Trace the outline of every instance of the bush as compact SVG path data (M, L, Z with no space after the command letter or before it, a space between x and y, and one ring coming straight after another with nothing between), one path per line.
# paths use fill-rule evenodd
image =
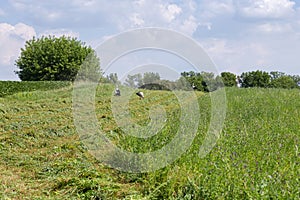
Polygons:
M59 38L48 36L50 37L42 37L38 39L34 38L26 42L25 47L21 49L21 56L17 59L15 64L20 70L16 72L22 81L73 81L78 73L81 66L85 69L80 71L86 74L81 74L79 78L89 78L96 79L100 78L99 75L102 75L100 68L100 62L96 55L95 51L90 47L85 46L83 42L76 40L78 39L63 36Z

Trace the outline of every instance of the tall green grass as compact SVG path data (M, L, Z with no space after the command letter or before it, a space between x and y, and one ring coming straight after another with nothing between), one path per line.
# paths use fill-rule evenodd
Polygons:
M144 199L300 199L300 152L299 148L300 134L300 97L299 90L261 89L254 88L250 89L227 88L227 115L221 136L213 150L203 159L198 156L199 149L210 123L210 99L208 94L198 93L200 112L200 119L197 135L190 149L182 156L170 165L154 172L136 174L117 171L102 164L90 155L87 148L80 140L77 134L73 123L72 108L72 90L69 86L58 90L21 92L0 98L0 199ZM114 119L111 109L111 100L114 88L112 85L102 85L97 89L96 104L96 114L103 131L118 147L134 152L146 152L159 149L172 139L180 122L178 110L180 106L172 92L164 91L144 91L146 97L143 102L133 95L128 102L132 120L141 125L149 124L149 111L152 105L160 105L165 108L167 115L166 124L159 134L147 140L126 136L123 130L118 127Z
M164 183L164 186L158 185L159 189L155 190L154 196L158 198L191 199L296 199L300 198L300 184L299 180L300 174L300 154L299 150L300 132L300 98L299 91L295 90L253 89L236 89L228 88L227 92L228 110L225 125L220 139L214 149L203 159L197 158L197 152L202 139L196 139L194 145L188 154L180 159L172 166L155 173L148 175L147 180L152 180L148 185L147 189L157 183ZM199 103L201 110L205 110L206 106L210 104L205 95L204 97L199 99ZM200 129L205 125L207 121L204 116ZM200 138L202 131L199 131Z

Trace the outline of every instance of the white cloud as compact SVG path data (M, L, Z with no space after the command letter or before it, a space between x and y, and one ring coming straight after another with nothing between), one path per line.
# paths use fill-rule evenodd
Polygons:
M36 33L33 27L29 26L25 24L19 23L14 26L6 23L1 23L0 26L0 66L6 65L12 65L19 54L20 50L23 46L26 40L32 39L33 36L36 36Z
M189 10L193 12L197 10L197 3L195 1L191 0L187 0L185 1L187 4L187 6Z
M145 5L146 1L147 0L137 0L133 2L135 3L133 4L135 4L140 7L144 5Z
M262 23L264 24L260 24L255 28L255 32L258 32L266 34L277 34L277 33L281 34L286 33L293 32L293 29L291 24L287 24L271 23Z
M24 40L28 40L34 38L32 37L36 36L36 34L35 29L32 27L22 23L19 23L15 25L14 30L14 34L20 37Z
M57 2L53 1L53 4L50 3L46 1L42 1L32 0L31 3L26 2L28 1L22 0L10 0L11 4L15 9L17 11L21 13L25 13L30 14L27 16L29 16L35 20L39 21L50 22L54 22L62 19L63 15L64 15L65 11L70 5L65 5L67 7L63 7L66 9L59 8L57 9L53 9L53 6L57 5L59 6L64 5L62 2Z
M162 16L164 20L169 23L173 21L176 17L178 15L182 12L182 10L178 5L174 4L162 5L161 3L160 7L160 11Z
M200 23L197 25L204 27L208 30L211 30L212 28L212 23L211 22L207 22L205 23Z
M215 63L220 71L230 71L234 73L241 73L247 69L247 71L254 70L258 68L264 67L270 63L270 58L272 57L270 48L266 44L262 42L241 41L213 38L214 39L208 39L204 40L201 44L202 44L204 49Z
M197 5L195 1L191 0L180 2L175 3L162 0L153 1L149 0L137 0L130 3L124 4L117 6L111 6L107 18L110 19L110 25L117 27L117 31L122 31L138 27L140 28L145 27L161 27L173 29L187 34L192 35L197 28L198 22L195 16L193 16L193 13L196 12ZM118 13L117 18L114 13Z
M91 46L92 48L97 49L99 46L100 45L107 40L112 38L116 36L115 34L111 35L105 35L100 38L95 39L93 40L87 41L87 44Z
M211 1L207 4L207 8L216 15L231 14L235 12L235 8L231 0L227 1Z
M70 22L70 26L82 27L98 27L105 26L105 29L111 29L104 34L110 34L116 31L122 31L137 27L155 26L156 27L175 28L176 30L183 24L191 23L189 16L193 15L197 10L197 3L193 0L182 1L160 0L154 1L150 0L120 1L114 1L110 2L106 0L99 1L95 0L76 0L72 1L62 0L44 1L32 0L29 5L25 0L11 0L12 7L23 15L27 15L28 18L40 27L49 28L47 27L62 28L58 25L65 25Z
M211 54L217 55L226 54L226 55L234 53L234 50L228 46L228 41L224 39L213 38L211 39L205 40L203 43L205 51L206 51Z
M7 34L11 31L13 31L14 27L12 25L5 23L1 23L0 26L0 34L1 36Z
M13 7L19 10L22 10L27 8L26 2L24 2L21 0L11 0L10 2Z
M55 37L67 36L75 38L78 38L79 37L79 33L77 32L71 31L73 30L61 29L50 29L52 30L47 30L40 34L40 36L57 36Z
M221 33L220 31L214 29L221 25L222 24L223 26L227 26L225 30L224 28L222 31L223 32L229 31L228 23L231 18L231 21L234 17L236 12L236 6L233 2L233 0L203 0L203 3L198 6L199 7L198 11L194 14L198 22L199 29L198 29L200 33L203 32L209 33L206 31L213 31L208 34L214 33L212 32L217 31L219 31L219 33Z
M130 17L130 19L134 26L140 26L144 25L145 22L144 21L141 17L140 14L136 13L133 13Z
M221 71L230 71L238 74L247 71L257 70L272 71L282 71L291 74L300 74L300 69L298 65L299 55L296 53L300 51L300 39L296 36L292 34L288 36L279 34L271 37L267 35L258 38L255 34L249 34L247 38L239 39L214 38L212 39L203 39L200 43L208 54L212 59L220 70Z
M235 12L236 8L233 3L232 0L204 0L205 3L202 4L200 8L201 12L200 13L201 18L207 20L225 15L231 15Z
M198 26L197 19L193 16L189 16L189 18L183 21L182 25L180 27L180 31L186 34L191 35L195 32Z
M51 21L55 21L60 19L62 16L63 15L59 12L55 12L51 11L53 12L45 11L46 10L42 11L41 12L42 16L45 16L45 20L46 19L51 22Z
M26 40L32 39L32 37L37 35L36 34L34 28L25 24L21 23L19 23L15 25L14 26L6 23L0 23L0 69L1 73L0 78L2 80L18 80L17 76L13 72L18 69L14 66L14 63L18 56L22 47L24 47L24 44Z
M252 0L249 5L242 8L241 9L242 14L247 17L262 18L279 18L288 16L295 12L294 8L295 2L288 0Z

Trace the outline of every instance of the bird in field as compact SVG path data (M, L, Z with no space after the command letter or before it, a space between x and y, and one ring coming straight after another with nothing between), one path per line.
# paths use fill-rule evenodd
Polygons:
M118 87L115 91L115 96L121 96L121 93Z
M143 99L144 97L144 96L143 92L140 91L135 94L137 95L141 98L139 99Z
M197 90L197 88L194 84L193 82L192 86L193 90Z

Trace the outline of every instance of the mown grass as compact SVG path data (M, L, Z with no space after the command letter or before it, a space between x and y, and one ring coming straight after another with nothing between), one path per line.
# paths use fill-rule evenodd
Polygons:
M249 89L227 88L227 115L221 136L213 150L203 159L197 155L210 122L210 95L198 93L200 112L200 120L197 136L188 152L182 156L172 164L162 169L152 172L138 174L121 172L105 166L89 154L87 148L80 140L73 124L72 105L72 86L52 90L38 91L15 92L0 99L0 199L300 199L300 153L299 149L300 133L300 95L299 90L261 89ZM107 136L123 149L134 152L145 152L161 148L171 139L179 124L179 105L172 92L160 91L144 91L146 97L143 102L133 95L129 103L130 114L134 122L143 125L149 123L149 111L153 105L162 105L166 111L168 120L159 134L147 140L124 135L124 131L117 126L111 108L112 93L114 89L112 85L102 85L97 89L96 112L99 123Z
M0 97L2 97L14 94L14 93L23 92L27 92L39 90L49 90L58 89L64 87L70 86L72 82L62 81L24 81L20 82L16 81L0 81Z

